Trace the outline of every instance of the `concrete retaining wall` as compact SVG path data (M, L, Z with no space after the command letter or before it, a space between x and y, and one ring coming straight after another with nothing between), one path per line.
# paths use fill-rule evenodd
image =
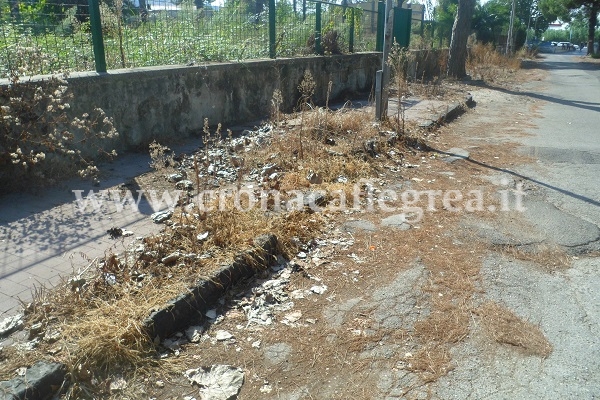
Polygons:
M106 149L126 150L144 147L154 139L164 142L202 132L204 118L208 118L211 127L221 123L226 127L258 120L269 115L273 93L278 88L283 94L283 111L291 111L297 104L299 96L298 86L307 70L311 72L316 82L316 90L312 100L319 105L325 104L328 82L333 81L330 101L352 99L358 92L367 93L374 91L375 71L381 68L381 53L358 53L349 55L315 56L289 59L257 60L235 63L218 63L199 66L172 66L114 70L104 74L90 72L72 74L68 79L70 89L74 96L70 103L72 116L80 116L96 107L102 108L114 121L114 125L120 133L118 140L106 144ZM408 73L409 78L421 79L438 76L447 50L412 51ZM33 77L34 82L48 77ZM7 85L7 80L1 80L0 85Z
M89 73L75 73L68 79L70 88L74 95L71 105L74 115L80 115L98 106L114 119L115 126L121 134L117 150L129 149L149 143L155 138L163 141L202 132L204 118L208 118L211 126L222 122L224 127L256 120L269 115L274 90L281 89L284 101L283 108L289 111L296 105L299 97L298 87L306 70L310 70L316 82L314 103L325 103L328 82L333 81L331 100L348 98L357 92L369 92L373 89L375 73L381 63L381 53L361 53L356 54L321 57L317 56L288 59L266 60L255 60L246 62L211 64L200 66L139 68L132 70L115 70L105 74Z

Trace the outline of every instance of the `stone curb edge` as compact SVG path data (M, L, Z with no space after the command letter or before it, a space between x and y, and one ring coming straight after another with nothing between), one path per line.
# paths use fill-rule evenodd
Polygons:
M11 380L0 382L0 400L41 400L49 398L63 387L67 369L64 364L53 362L38 361L27 369L24 376L15 378Z
M277 237L271 233L254 238L254 248L237 256L233 263L220 269L208 278L200 281L186 293L172 300L163 308L152 313L143 323L145 329L149 337L156 343L188 327L191 321L204 320L204 315L212 305L234 285L245 279L251 278L258 270L268 268L276 258L279 251ZM0 400L43 400L49 398L63 387L68 368L62 363L39 361L26 370L25 376L0 382Z
M200 281L186 293L172 300L163 308L152 313L144 322L144 327L149 336L156 344L177 332L181 331L190 326L192 321L204 321L206 312L233 285L254 275L257 270L268 268L275 259L278 251L278 241L275 235L269 234L257 237L254 241L254 248L237 256L232 264L217 271L210 277Z
M464 113L469 106L470 108L469 102L473 100L468 99L467 104L463 103L452 103L448 105L446 111L439 114L437 118L433 119L427 120L419 124L419 127L422 128L431 130L445 123L450 122L458 117Z

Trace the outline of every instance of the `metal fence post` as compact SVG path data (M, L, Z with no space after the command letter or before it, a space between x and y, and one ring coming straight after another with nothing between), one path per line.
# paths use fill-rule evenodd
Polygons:
M303 21L307 20L306 19L307 6L306 1L308 0L303 0L302 5Z
M316 11L315 44L315 52L320 55L322 54L321 37L321 21L322 3L317 1L316 6Z
M275 0L269 0L269 6L268 4L269 10L269 55L272 59L276 58L276 15Z
M376 49L374 50L379 52L383 51L383 40L384 36L385 18L385 3L381 2L378 2L377 21Z
M355 9L351 7L351 13L350 11L351 17L350 25L349 38L349 51L350 53L354 52L354 44L355 24Z
M99 0L88 0L90 17L90 27L92 35L92 40L95 62L96 72L103 73L107 71L102 29L99 6Z

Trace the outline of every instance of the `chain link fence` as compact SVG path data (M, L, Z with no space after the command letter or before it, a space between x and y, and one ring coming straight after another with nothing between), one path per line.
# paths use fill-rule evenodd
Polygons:
M61 0L0 0L0 76L5 77L15 74L21 76L55 73L166 65L187 65L215 61L235 61L258 58L290 57L313 54L342 54L357 51L375 51L378 26L384 26L379 13L359 8L308 0L298 4L282 0L225 0L223 7L212 6L201 0L103 0ZM96 20L94 9L100 12ZM105 61L98 64L99 57Z

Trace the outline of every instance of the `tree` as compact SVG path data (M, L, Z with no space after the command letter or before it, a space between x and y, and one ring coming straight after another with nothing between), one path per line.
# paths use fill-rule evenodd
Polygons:
M499 37L505 29L509 22L510 9L507 1L491 0L483 4L476 4L472 26L476 33L478 42L489 43L498 44Z
M598 14L600 11L600 0L540 0L540 7L547 19L559 18L564 21L567 22L571 21L578 12L583 12L588 20L588 36L587 40L588 44L588 55L594 54L595 31L598 20Z
M471 30L471 26L475 0L459 0L457 12L452 30L452 35L450 44L448 64L448 75L457 78L462 78L466 76L467 43Z
M502 35L507 33L509 25L512 1L510 0L490 0L483 4L477 4L475 10L473 21L473 28L477 36L477 40L486 43L500 44L499 40ZM549 22L541 13L539 9L537 0L518 0L516 4L514 26L515 48L521 47L525 41L528 30L533 31L533 36L538 37L547 29Z
M434 17L437 36L439 43L439 47L444 47L444 40L450 37L453 24L456 13L458 2L458 0L438 0L438 4L434 10Z

